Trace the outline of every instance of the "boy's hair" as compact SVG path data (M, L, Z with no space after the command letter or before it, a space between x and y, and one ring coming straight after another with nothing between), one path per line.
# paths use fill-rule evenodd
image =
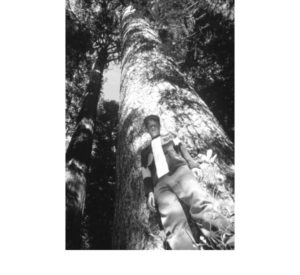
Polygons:
M144 121L144 125L147 129L147 127L149 120L153 120L157 122L158 122L159 126L160 124L160 118L156 115L150 115L146 117L145 117Z

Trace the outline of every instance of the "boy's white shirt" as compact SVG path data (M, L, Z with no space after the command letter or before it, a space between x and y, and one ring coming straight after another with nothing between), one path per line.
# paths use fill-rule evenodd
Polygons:
M169 170L165 155L162 148L162 141L160 135L159 137L152 139L151 144L154 159L157 175L158 179L159 178L163 176L168 173L169 173Z
M176 136L173 140L173 141L175 145L176 146L180 144L181 142L179 138L177 137Z

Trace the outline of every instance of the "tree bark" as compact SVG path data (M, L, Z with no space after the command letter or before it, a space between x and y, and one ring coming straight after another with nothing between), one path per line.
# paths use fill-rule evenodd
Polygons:
M91 157L92 144L97 110L97 105L99 98L102 85L103 70L107 62L107 57L108 57L106 48L102 48L99 52L95 63L91 71L89 78L86 95L83 102L82 108L78 116L76 129L69 144L66 154L66 249L79 249L81 241L80 232L80 227L82 220L85 205L86 187L86 179Z
M161 130L162 134L168 133L179 137L186 145L191 155L199 162L206 158L207 150L211 149L218 157L212 162L206 161L202 166L203 175L199 183L208 193L212 190L209 186L223 186L226 190L233 185L233 145L224 132L220 125L206 105L197 94L187 83L183 74L182 75L173 61L160 50L162 45L157 33L151 28L149 23L144 19L131 7L127 7L123 13L122 20L122 55L121 96L119 115L118 144L117 151L117 181L114 223L113 241L112 245L114 249L164 249L163 241L165 237L162 229L159 224L159 216L149 213L146 205L141 174L140 151L150 143L150 137L145 131L143 124L144 117L151 114L159 115L161 120ZM220 210L225 200L230 201L231 209L226 208L232 216L233 209L232 195L224 191L215 196L216 200L220 201ZM220 190L216 187L214 192Z

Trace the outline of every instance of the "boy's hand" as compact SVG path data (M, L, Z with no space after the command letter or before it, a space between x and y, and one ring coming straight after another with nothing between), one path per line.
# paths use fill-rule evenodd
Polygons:
M201 169L197 168L192 168L192 171L195 177L199 179L202 179L203 175Z
M155 206L155 202L154 193L152 192L151 191L148 195L147 201L147 205L151 212L156 212Z

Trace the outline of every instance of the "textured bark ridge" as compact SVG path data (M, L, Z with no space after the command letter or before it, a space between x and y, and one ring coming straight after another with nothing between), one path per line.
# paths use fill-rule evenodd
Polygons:
M77 126L69 145L66 154L66 238L66 248L80 248L80 225L85 205L86 187L86 179L88 168L90 163L92 146L94 129L97 110L97 104L99 99L102 82L103 71L107 60L107 54L106 50L101 50L90 74L89 83L87 87L87 92L80 112L77 121Z
M173 61L162 52L162 45L157 33L151 28L149 23L145 20L132 8L128 7L123 13L122 22L122 64L121 87L121 98L119 114L119 123L117 159L117 175L116 206L114 219L113 248L118 249L163 249L164 234L162 229L159 225L159 216L149 213L146 207L141 172L140 151L150 143L150 136L146 133L142 124L145 116L152 114L160 115L161 120L162 134L169 134L178 136L186 145L189 151L196 161L201 163L203 173L198 183L209 193L213 195L219 202L222 212L229 216L233 216L233 202L231 193L227 189L233 186L233 144L227 137L217 121L206 105L191 87L187 83L184 76L178 69Z

